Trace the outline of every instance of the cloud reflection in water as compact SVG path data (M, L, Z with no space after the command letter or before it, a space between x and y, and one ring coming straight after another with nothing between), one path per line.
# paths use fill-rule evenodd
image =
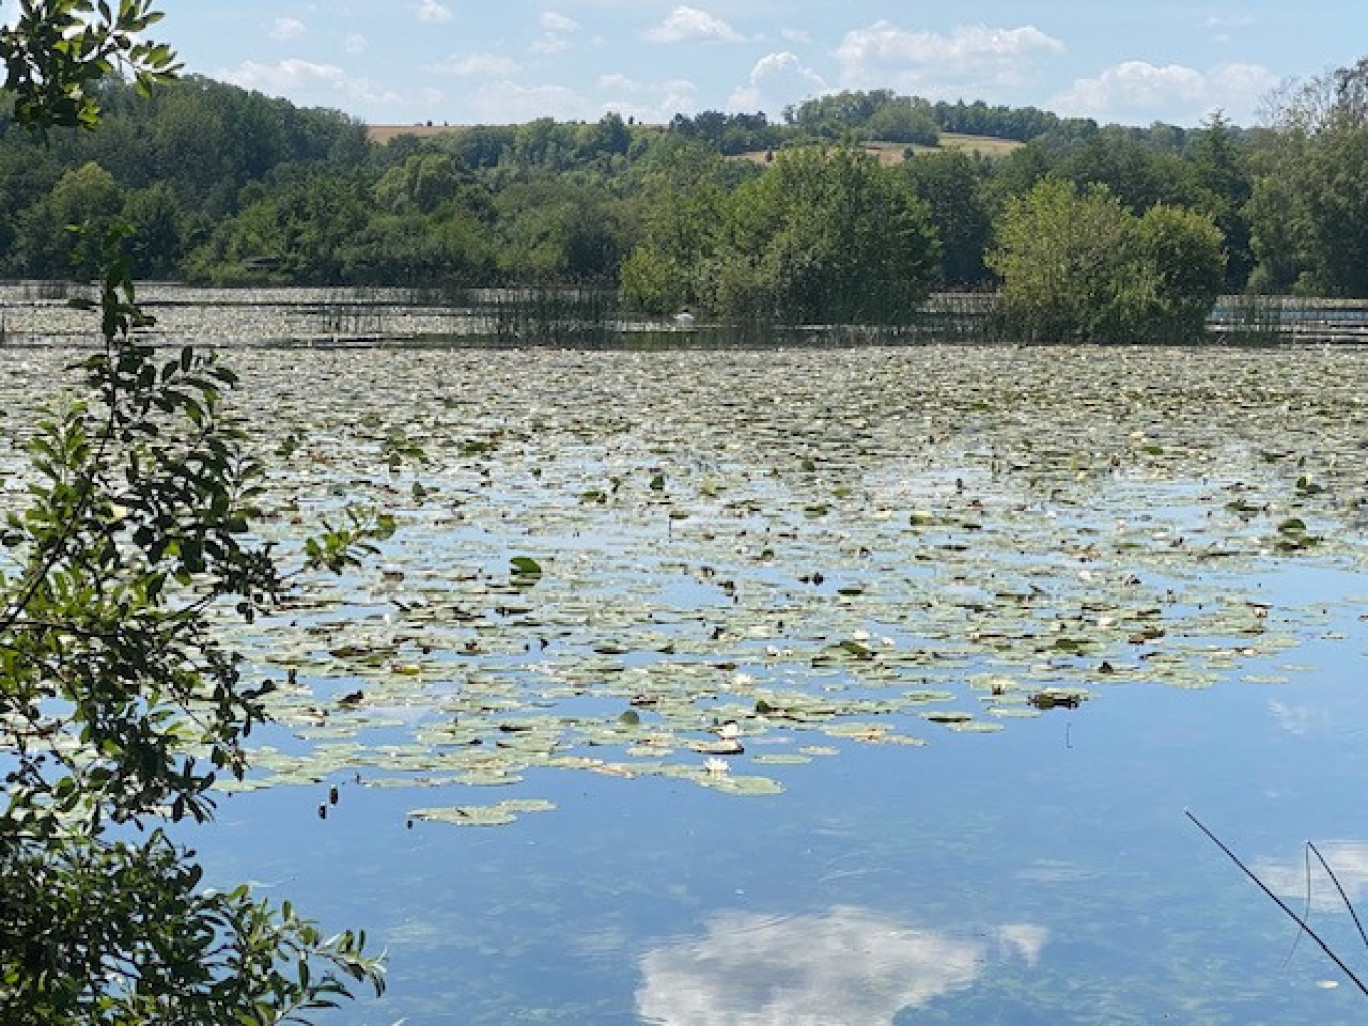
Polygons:
M1363 901L1368 900L1368 843L1353 841L1331 841L1315 845L1334 872L1350 901L1361 909ZM1308 885L1308 874L1305 855L1294 860L1282 861L1266 860L1255 865L1254 870L1269 888L1290 902L1305 901ZM1313 912L1342 912L1347 911L1336 889L1314 857L1310 856L1310 883Z
M821 914L776 917L734 912L713 917L704 936L657 947L640 958L643 981L637 995L637 1011L646 1021L665 1026L826 1026L832 1023L891 1024L900 1009L922 1005L936 997L972 984L979 976L987 953L984 944L913 928L862 909L838 907ZM998 931L1004 947L1033 962L1045 940L1042 928L1020 925Z

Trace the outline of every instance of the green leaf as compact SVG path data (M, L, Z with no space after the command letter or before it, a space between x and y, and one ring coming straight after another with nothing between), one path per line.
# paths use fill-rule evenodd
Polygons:
M512 572L516 575L522 577L540 577L544 573L541 565L534 559L524 556L517 556L510 560Z

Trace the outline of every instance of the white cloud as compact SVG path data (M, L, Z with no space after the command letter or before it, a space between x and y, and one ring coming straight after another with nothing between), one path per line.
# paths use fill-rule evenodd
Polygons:
M574 45L572 37L580 31L581 25L565 15L548 11L540 16L539 23L543 31L530 46L531 52L543 55L559 53L572 49Z
M431 23L443 23L450 22L453 18L451 11L437 0L421 0L415 10L420 21Z
M544 117L551 117L561 120L591 119L591 106L578 94L565 86L553 85L523 86L508 79L482 85L471 100L471 106L480 122L501 124L518 123Z
M573 43L567 38L548 33L540 36L529 45L529 50L535 54L546 56L565 52L573 48Z
M539 23L543 30L548 32L569 33L579 31L580 25L572 19L559 13L547 11L539 17Z
M690 41L737 42L743 38L729 24L699 9L686 6L677 6L660 25L650 30L645 36L649 41L659 43L674 43Z
M795 53L786 51L765 55L754 65L745 84L733 91L727 105L729 110L744 112L764 111L773 118L785 107L826 91L830 88L818 73L803 65Z
M608 96L601 105L601 112L614 111L624 117L635 117L639 122L659 124L667 122L677 113L694 113L698 108L698 87L687 79L670 79L653 83L642 83L621 74L614 73L601 76L597 83L599 90Z
M974 98L992 99L1029 80L1037 63L1064 53L1063 43L1031 25L1003 28L975 25L958 26L948 34L902 29L883 19L868 28L849 31L836 51L843 85L849 88L891 87L904 92L937 95L963 95L974 93Z
M1225 64L1203 71L1176 64L1159 66L1143 61L1127 61L1104 70L1096 77L1075 80L1071 88L1051 99L1050 106L1061 114L1093 117L1102 120L1145 123L1156 120L1193 124L1218 107L1232 120L1239 124L1251 120L1260 98L1278 84L1279 78L1263 66L1247 64Z
M339 96L368 103L388 103L398 99L397 94L375 88L366 78L353 78L340 67L291 58L271 65L246 60L236 68L216 72L215 77L243 88L288 97L296 102L309 102L310 98Z
M1226 29L1251 27L1257 23L1255 18L1249 15L1242 14L1238 15L1211 15L1204 21L1209 28Z
M660 120L665 120L680 112L693 112L697 110L698 104L697 94L698 88L695 83L685 79L674 79L663 82L659 88L660 99L657 109L661 115Z
M359 33L353 32L347 35L344 40L343 45L345 51L350 54L357 55L364 53L367 47L367 41L365 37Z
M287 41L299 38L307 32L307 27L303 22L291 17L281 17L274 20L268 32L269 37L275 41Z
M515 74L521 70L521 66L515 61L505 56L482 52L459 57L454 56L440 63L427 66L427 70L442 74L460 77L504 77Z

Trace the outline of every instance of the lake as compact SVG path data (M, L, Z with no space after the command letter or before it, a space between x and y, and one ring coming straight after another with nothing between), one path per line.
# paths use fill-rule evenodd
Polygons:
M215 880L253 880L334 928L361 926L389 955L389 993L319 1018L334 1023L906 1024L911 1023L1361 1023L1366 999L1183 814L1191 809L1299 912L1308 904L1303 842L1315 840L1353 901L1368 893L1364 675L1368 350L900 347L602 350L258 347L224 355L244 379L231 404L247 418L271 474L264 532L288 550L308 524L355 501L392 512L400 530L359 573L309 583L276 621L233 630L261 673L283 683L251 777L222 798L218 822L191 835ZM43 347L11 350L0 379L10 443L23 436L24 411L71 353ZM1368 961L1330 879L1312 873L1311 922L1353 966Z

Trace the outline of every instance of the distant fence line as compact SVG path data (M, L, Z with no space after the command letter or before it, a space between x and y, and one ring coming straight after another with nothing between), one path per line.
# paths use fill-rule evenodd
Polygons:
M697 342L913 343L998 342L995 293L943 292L933 294L908 323L890 326L699 324L684 332L670 320L622 313L611 289L588 287L461 288L389 287L220 289L147 282L139 287L138 298L159 321L148 337L151 341L219 345L282 344L365 344L412 342L563 346ZM1215 341L1249 344L1368 344L1368 300L1338 300L1265 296L1221 296L1207 322ZM70 282L0 282L0 345L87 343L98 334L89 314L70 308L67 300L87 294L87 288Z

